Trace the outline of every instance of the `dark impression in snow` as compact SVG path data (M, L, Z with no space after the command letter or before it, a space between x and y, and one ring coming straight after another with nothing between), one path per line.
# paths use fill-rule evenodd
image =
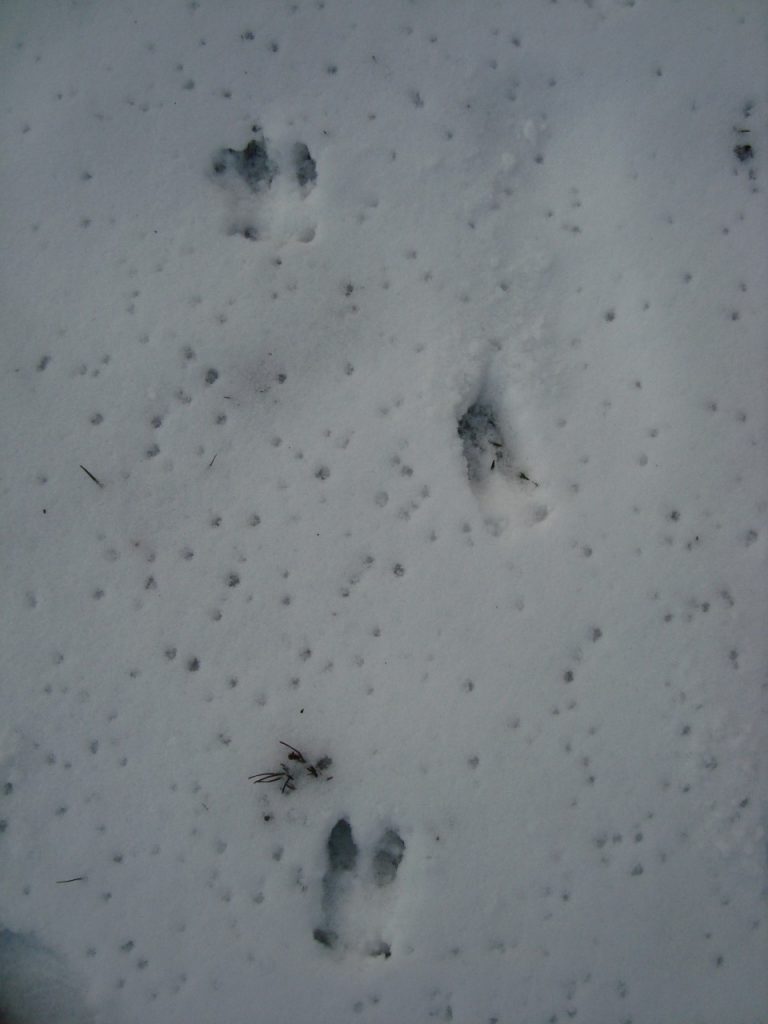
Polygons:
M220 150L214 160L213 169L215 174L223 175L232 169L243 179L252 191L257 192L270 185L277 171L277 166L269 155L264 135L260 132L241 150L226 148Z
M314 185L317 179L317 173L316 162L312 157L306 143L298 142L294 147L293 156L298 184L302 187Z
M278 171L277 163L270 154L263 132L258 127L254 126L256 134L242 150L223 148L214 156L213 171L218 176L225 176L230 172L237 174L255 194L271 185ZM308 147L304 142L298 142L293 146L292 155L293 170L298 184L302 189L312 188L317 180L317 167Z
M504 439L497 422L496 412L490 403L481 399L470 405L458 422L458 434L462 441L464 457L466 461L469 481L478 482L485 478L488 472L503 464L505 459L505 448Z

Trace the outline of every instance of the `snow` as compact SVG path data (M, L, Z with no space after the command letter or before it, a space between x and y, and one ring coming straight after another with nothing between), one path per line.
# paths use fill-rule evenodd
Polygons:
M768 1021L766 679L766 250L765 241L766 7L760 0L587 0L242 3L116 1L45 4L9 0L2 7L2 283L3 713L0 722L0 1020L14 1024L241 1023L553 1024L573 1019L595 1024L756 1024Z

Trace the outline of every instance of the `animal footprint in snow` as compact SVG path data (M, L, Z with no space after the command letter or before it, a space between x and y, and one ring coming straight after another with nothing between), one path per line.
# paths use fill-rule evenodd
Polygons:
M491 533L498 535L503 532L510 519L511 514L525 522L536 523L546 518L548 511L545 505L531 502L539 483L521 466L513 446L501 426L502 418L488 395L482 394L458 419L457 431L461 441L470 487L486 515L486 525ZM516 504L509 503L510 494Z
M255 137L241 150L222 148L213 159L213 174L228 195L229 217L228 233L256 241L267 238L283 242L293 240L308 242L315 238L316 226L305 214L300 206L315 186L317 179L317 166L306 144L299 142L294 145L289 156L275 157L271 146L258 126L254 126ZM287 174L281 174L281 167L290 168Z
M315 940L331 949L343 950L357 949L366 955L390 957L391 941L386 932L386 926L395 893L392 888L405 852L405 842L394 829L387 828L376 843L369 859L360 867L359 849L354 840L350 823L344 818L334 825L327 842L328 868L323 879L322 924L312 932Z
M495 470L506 476L510 472L509 457L500 428L497 423L495 411L491 405L479 401L470 406L458 422L458 434L462 441L464 457L466 461L469 480L476 484L482 483L489 474Z

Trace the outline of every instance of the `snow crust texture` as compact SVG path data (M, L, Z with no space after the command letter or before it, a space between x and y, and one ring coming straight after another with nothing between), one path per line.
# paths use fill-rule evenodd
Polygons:
M51 1024L768 1024L767 586L766 197L768 12L762 0L472 0L296 0L292 2L109 0L57 3L6 0L0 7L0 234L6 245L0 276L0 602L0 1023Z

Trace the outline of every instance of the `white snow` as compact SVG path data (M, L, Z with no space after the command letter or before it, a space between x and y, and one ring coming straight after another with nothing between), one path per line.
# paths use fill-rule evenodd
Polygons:
M6 0L0 11L2 240L2 715L0 722L0 1019L5 1024L347 1024L556 1024L764 1024L768 1021L766 593L766 144L768 12L762 1L628 0L187 2L148 0L58 3ZM284 764L296 787L251 780ZM323 767L314 778L281 741Z

